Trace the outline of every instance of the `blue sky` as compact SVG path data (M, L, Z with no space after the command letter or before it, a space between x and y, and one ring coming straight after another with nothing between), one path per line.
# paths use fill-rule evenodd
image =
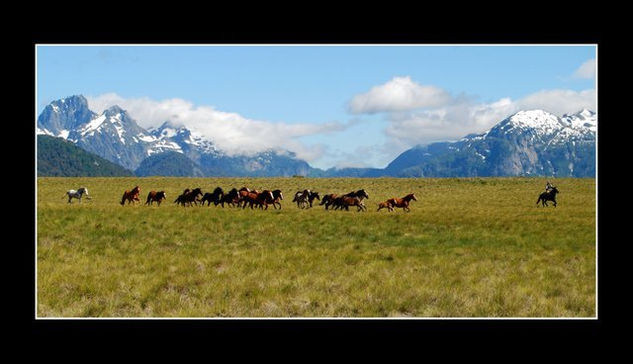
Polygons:
M595 68L596 46L77 46L41 46L37 46L37 114L51 101L80 93L88 98L94 111L115 102L122 104L142 126L157 126L165 115L158 116L145 109L159 106L170 111L185 125L198 128L206 135L217 140L219 146L233 151L273 147L293 150L317 167L348 166L383 167L397 155L413 145L442 140L451 140L501 121L493 119L521 108L549 108L553 113L574 112L580 106L595 109L595 76L586 69ZM232 121L242 134L252 124L260 135L269 142L253 140L247 135L228 138ZM476 110L486 109L485 115L480 112L476 121L473 116ZM225 136L213 135L215 130L225 130Z

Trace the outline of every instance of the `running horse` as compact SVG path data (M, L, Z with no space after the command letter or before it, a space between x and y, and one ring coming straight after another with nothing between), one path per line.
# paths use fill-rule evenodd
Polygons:
M302 191L297 191L292 202L296 202L299 208L308 208L307 204L311 208L315 199L320 200L319 192L314 192L308 189Z
M201 205L202 203L203 207L206 201L208 207L213 202L214 206L216 206L220 203L222 198L224 194L224 192L221 187L217 187L212 193L206 192L208 193L205 193L201 200Z
M363 211L367 211L366 207L362 201L359 197L341 196L340 199L340 204L336 206L347 211L349 211L349 207L352 206L357 206L357 212Z
M319 206L325 205L325 210L328 210L329 206L333 205L336 200L338 197L338 195L334 194L326 194L328 195L324 195L320 202Z
M242 208L244 209L248 203L251 209L252 209L254 205L259 205L262 209L265 204L267 210L269 203L274 203L275 198L273 196L272 191L266 190L259 192L257 190L253 190L243 197L242 202Z
M560 193L558 189L556 187L552 186L551 186L549 190L540 194L538 199L536 203L537 207L541 201L543 207L548 206L546 201L551 201L554 203L554 207L557 207L556 196L559 192Z
M361 189L357 191L353 191L341 196L336 197L333 199L332 204L334 206L334 210L338 210L340 208L344 208L348 209L352 200L348 200L351 198L355 198L359 200L359 205L362 205L362 208L366 210L363 201L365 199L369 199L368 195L364 189Z
M388 200L383 202L379 202L377 211L379 211L384 208L387 208L389 212L390 212L394 211L392 202L392 198Z
M278 204L279 205L279 209L281 209L281 205L280 200L283 200L283 195L281 190L279 189L277 189L272 191L273 200L272 203L274 208L277 209L276 205Z
M152 202L157 202L158 206L160 206L161 202L166 199L166 193L163 191L150 191L148 194L147 199L145 205L150 205L150 206L154 203Z
M87 188L83 187L82 187L77 190L68 190L62 198L68 197L68 203L71 203L72 198L75 198L79 200L79 204L80 203L82 198L84 194L85 195L87 199L91 199L88 193L88 192Z
M308 203L308 199L310 195L311 191L308 189L306 189L302 191L297 191L295 194L292 202L296 202L298 208L305 208L307 203Z
M268 204L272 204L275 209L277 209L277 204L279 205L279 209L281 209L281 205L280 200L283 200L283 195L280 189L275 190L271 191L265 190L261 192L258 196L260 202L260 208L266 207L267 210Z
M238 190L238 199L237 206L241 208L244 201L247 197L251 191L250 189L246 187L242 187L242 188ZM252 191L255 192L257 191Z
M140 204L139 195L141 190L139 186L137 185L130 191L126 190L124 193L120 204L123 206L126 200L127 201L129 205L130 204L135 201L139 202Z
M193 206L193 204L197 204L198 200L199 201L197 197L203 195L202 192L201 188L195 188L194 190L186 189L185 190L174 202L180 204L184 207L185 207L187 203L191 206Z
M402 198L392 198L386 201L386 202L391 203L392 207L394 207L401 208L407 212L411 212L410 211L409 205L411 200L416 201L418 201L414 194L415 193L411 193Z
M228 204L228 206L232 207L239 202L239 198L240 199L238 190L236 188L232 188L228 193L223 195L220 199L218 203L224 208L224 203Z

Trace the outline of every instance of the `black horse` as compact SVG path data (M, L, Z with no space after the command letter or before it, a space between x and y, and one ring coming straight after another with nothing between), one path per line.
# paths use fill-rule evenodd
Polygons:
M212 203L216 206L219 204L224 194L224 192L221 187L217 187L212 193L206 192L208 193L205 193L201 200L201 205L202 203L203 207L206 201L208 207Z
M279 205L279 209L281 209L281 205L280 200L283 200L283 195L281 190L277 189L272 191L273 199L272 203L274 208L277 209L276 205L278 204Z
M236 204L239 199L239 194L237 189L233 188L227 193L223 195L218 202L223 208L225 203L229 205L228 206L232 207Z
M196 203L196 206L198 201L197 197L203 195L201 188L196 188L193 190L186 189L174 202L178 204L182 204L183 207L185 207L187 203L191 206Z
M537 207L539 203L542 203L542 206L548 206L546 201L551 201L554 203L554 207L557 207L556 196L559 192L559 191L556 187L552 186L549 190L540 194L538 199L536 203Z
M310 208L313 206L313 202L315 199L320 200L320 197L318 192L311 191L308 197L308 200Z
M320 200L319 192L315 192L308 189L304 189L306 190L296 192L294 197L293 202L296 202L299 208L307 208L309 203L309 207L312 207L314 199Z

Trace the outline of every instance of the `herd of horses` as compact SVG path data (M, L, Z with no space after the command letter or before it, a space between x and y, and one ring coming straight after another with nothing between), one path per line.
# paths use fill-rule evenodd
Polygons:
M246 187L239 189L233 188L226 194L221 187L217 187L214 191L205 193L199 187L192 189L187 188L173 202L179 205L185 206L202 206L207 205L236 207L244 209L248 206L252 209L258 208L267 210L269 205L281 209L282 191L278 189L274 190L252 190ZM303 209L312 208L315 200L320 200L319 206L323 206L327 209L349 211L349 207L356 207L358 212L367 210L364 201L370 197L364 189L353 191L343 195L333 194L327 194L321 197L318 192L305 189L295 193L292 202L296 202L298 208ZM400 207L403 211L410 212L409 206L411 201L418 201L415 195L411 193L401 198L394 197L379 203L377 211L386 209L391 212ZM553 202L555 208L557 205L556 196L560 191L548 182L546 186L546 191L539 195L536 205L548 206L547 201ZM128 204L140 203L139 197L141 190L138 185L133 188L124 192L120 203L123 207L127 201ZM145 205L152 205L155 201L158 206L167 199L165 191L152 191L148 193ZM76 190L68 190L63 197L68 197L68 203L71 203L74 197L80 201L84 195L91 200L87 188L83 187Z

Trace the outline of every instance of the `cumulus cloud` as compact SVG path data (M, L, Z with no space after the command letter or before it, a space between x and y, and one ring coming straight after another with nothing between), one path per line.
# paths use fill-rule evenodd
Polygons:
M543 90L524 97L516 101L517 107L521 109L543 109L556 115L561 116L567 113L573 113L585 108L596 111L596 99L597 95L595 89L590 89L581 91L565 90Z
M288 150L296 153L297 157L309 162L320 157L325 149L322 145L305 145L296 139L310 135L325 134L344 130L348 125L337 122L327 122L318 124L306 123L286 123L249 119L237 113L220 111L212 106L196 106L186 100L175 98L158 101L147 98L124 98L114 93L109 93L92 97L87 97L91 109L99 113L111 106L117 105L125 109L143 128L157 127L167 120L185 126L193 131L197 132L213 142L220 149L229 155L242 154L252 154L267 150Z
M594 59L590 59L585 62L576 70L572 76L574 77L572 78L589 79L594 79L596 74L596 60Z
M579 111L584 108L596 111L596 95L595 90L591 89L578 92L570 90L543 90L516 100L504 98L488 103L476 103L470 100L465 100L442 107L433 109L408 112L388 113L385 118L390 122L384 132L389 139L387 143L391 148L402 151L418 144L426 144L438 141L456 140L472 133L483 133L499 122L520 110L542 109L559 116Z
M451 101L451 96L444 90L434 86L417 84L408 76L406 77L396 77L384 84L371 88L368 92L354 96L348 104L348 110L352 113L356 114L367 113L374 113L390 111L402 111L430 107L439 107L444 105Z

